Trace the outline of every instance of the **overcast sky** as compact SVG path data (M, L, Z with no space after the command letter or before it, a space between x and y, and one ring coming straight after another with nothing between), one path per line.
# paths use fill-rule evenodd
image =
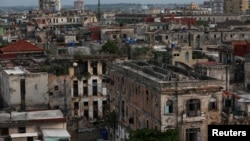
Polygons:
M154 4L152 3L159 4L164 4L171 3L182 4L191 3L189 2L204 3L202 2L206 0L102 0L101 1L101 3L107 3L105 4L116 3L132 3L149 4ZM34 6L38 6L38 0L0 0L0 6L30 6L30 5ZM61 0L62 5L73 5L73 2L76 0ZM84 0L85 4L97 4L98 0ZM210 0L207 0L208 1Z

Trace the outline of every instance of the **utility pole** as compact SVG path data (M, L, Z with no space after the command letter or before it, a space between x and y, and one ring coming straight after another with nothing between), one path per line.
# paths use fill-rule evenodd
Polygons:
M66 91L66 79L64 79L64 116L67 117L67 104Z
M100 10L100 0L98 0L98 10L97 17L98 15L98 19L99 23L101 18L99 17L101 17Z

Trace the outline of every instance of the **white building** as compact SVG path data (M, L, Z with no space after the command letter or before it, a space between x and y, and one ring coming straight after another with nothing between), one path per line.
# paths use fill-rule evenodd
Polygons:
M42 140L42 137L45 136L43 131L46 130L46 131L50 129L54 131L54 133L59 133L61 134L56 137L62 137L62 132L64 136L65 137L69 138L69 134L67 130L66 118L65 118L60 110L43 110L41 111L19 112L15 111L7 112L1 112L0 115L0 138L3 139L10 137L12 141L27 141Z
M48 91L48 74L46 73L31 73L28 71L20 67L13 67L15 68L10 68L2 70L0 74L1 98L2 96L3 105L1 105L5 108L13 107L17 110L30 110L47 109L48 104L49 100Z

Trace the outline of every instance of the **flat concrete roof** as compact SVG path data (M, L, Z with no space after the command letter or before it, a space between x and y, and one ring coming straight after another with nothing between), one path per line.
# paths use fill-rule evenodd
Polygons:
M42 111L36 111L26 112L22 112L12 111L11 114L6 112L7 113L0 113L0 121L10 121L8 120L17 121L21 121L38 120L55 119L65 118L64 117L64 116L62 112L60 111L62 110L46 110Z
M5 73L9 75L14 74L12 75L24 74L28 72L28 71L20 67L15 67L13 68L9 68L4 70Z
M13 134L10 134L10 137L13 138L27 137L34 137L38 136L38 133L17 133Z

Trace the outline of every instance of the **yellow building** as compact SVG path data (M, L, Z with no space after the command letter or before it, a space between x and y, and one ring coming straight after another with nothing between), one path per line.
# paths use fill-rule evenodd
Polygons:
M229 13L238 14L245 13L246 11L249 7L249 5L248 0L224 0L224 13Z
M193 55L193 51L192 47L188 46L181 46L183 47L178 47L172 48L172 57L173 55L172 61L172 65L176 65L175 66L180 63L182 64L186 64L187 66L192 67L199 62L208 62L208 59L205 58L201 59L192 59L194 58Z
M199 9L199 5L197 3L191 2L191 4L189 6L190 9L195 10Z

